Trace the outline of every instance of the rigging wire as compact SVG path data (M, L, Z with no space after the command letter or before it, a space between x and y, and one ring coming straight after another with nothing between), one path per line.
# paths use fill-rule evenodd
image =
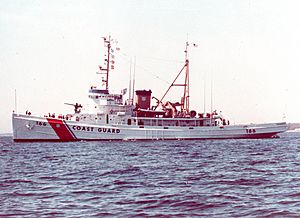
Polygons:
M156 74L152 72L144 67L140 65L136 64L136 67L140 68L142 70L152 76L156 79L158 79L167 84L171 84L170 82L160 77ZM132 62L131 61L128 57L128 55L124 53L118 53L115 55L120 57L128 63ZM156 60L166 61L176 63L174 62L179 63L183 63L182 61L178 61L163 59L156 58ZM155 60L155 58L152 59Z

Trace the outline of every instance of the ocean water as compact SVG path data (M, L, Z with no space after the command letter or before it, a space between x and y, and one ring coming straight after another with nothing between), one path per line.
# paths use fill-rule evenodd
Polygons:
M236 140L171 141L123 142L83 142L61 143L13 143L11 137L0 137L0 217L134 217L300 217L300 132L282 134L280 139Z

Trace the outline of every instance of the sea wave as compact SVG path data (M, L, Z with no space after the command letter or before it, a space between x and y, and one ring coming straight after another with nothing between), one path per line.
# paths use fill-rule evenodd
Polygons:
M177 141L121 142L32 143L13 143L11 136L0 136L0 217L97 217L101 216L114 217L142 217L146 216L181 217L239 217L243 216L254 217L300 217L300 211L300 167L300 134L297 132L283 133L280 139Z

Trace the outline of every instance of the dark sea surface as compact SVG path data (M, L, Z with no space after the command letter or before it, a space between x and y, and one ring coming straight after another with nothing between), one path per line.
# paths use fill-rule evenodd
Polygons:
M179 141L95 142L51 143L13 143L11 137L0 136L0 217L144 217L300 217L300 132L283 133L279 139Z

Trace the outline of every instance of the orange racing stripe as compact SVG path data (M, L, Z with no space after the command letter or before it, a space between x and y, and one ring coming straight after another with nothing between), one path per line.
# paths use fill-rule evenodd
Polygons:
M68 128L67 124L62 120L50 118L47 118L47 120L50 125L55 132L57 136L58 136L61 141L72 141L76 140L76 138L72 131Z

